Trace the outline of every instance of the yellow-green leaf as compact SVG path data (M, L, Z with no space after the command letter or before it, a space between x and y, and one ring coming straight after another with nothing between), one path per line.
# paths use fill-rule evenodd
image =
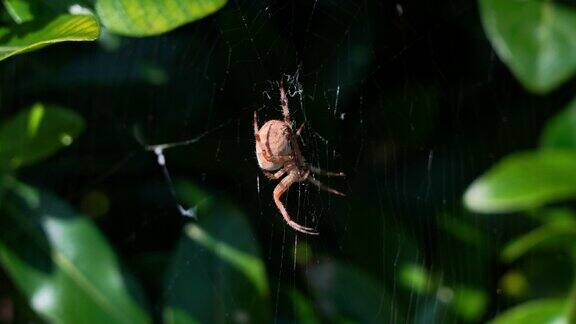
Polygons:
M56 43L70 41L91 41L97 39L100 33L100 28L97 19L91 15L63 15L50 19L45 19L35 20L14 26L4 26L0 27L0 61L12 56L41 48Z
M203 18L217 11L226 4L226 0L144 0L140 1L128 0L97 0L96 5L97 13L105 27L114 33L129 36L146 36L157 35L169 31L187 23Z

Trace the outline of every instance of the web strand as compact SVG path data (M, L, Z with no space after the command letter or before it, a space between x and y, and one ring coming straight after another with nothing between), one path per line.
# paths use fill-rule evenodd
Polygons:
M179 202L176 192L174 188L174 184L171 176L166 165L166 160L164 155L162 146L158 145L153 151L157 157L157 164L161 167L165 180L169 187L170 192L173 198L177 205L178 210L182 216L197 219L195 207L190 208L186 208L182 206ZM163 148L170 147L175 147L173 146L169 146L169 144L165 144ZM173 144L179 144L178 142ZM185 142L190 142L189 140ZM183 141L179 143L184 143Z

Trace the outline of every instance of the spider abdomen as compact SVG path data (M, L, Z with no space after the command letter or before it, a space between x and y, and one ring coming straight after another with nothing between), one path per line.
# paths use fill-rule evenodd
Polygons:
M279 170L285 163L277 161L271 161L266 157L287 157L292 155L292 150L289 139L290 133L290 128L284 121L278 120L269 120L258 131L260 142L256 141L256 154L259 166L264 170L270 171Z

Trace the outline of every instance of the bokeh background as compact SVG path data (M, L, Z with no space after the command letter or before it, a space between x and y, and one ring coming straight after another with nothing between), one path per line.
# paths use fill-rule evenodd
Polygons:
M571 223L562 243L546 243L544 249L502 258L507 243L541 225L541 214L554 213L564 220L574 218L567 208L500 214L482 214L467 210L462 198L469 185L500 159L512 153L536 148L546 122L570 102L575 82L568 81L547 94L523 86L494 49L482 24L481 4L474 1L230 1L214 14L153 37L125 37L104 28L95 42L67 42L0 61L0 114L5 122L37 103L68 108L83 119L84 129L66 148L44 160L5 174L1 213L0 322L127 322L250 322L483 323L522 303L547 298L566 298L574 275L566 241L573 237ZM260 171L255 160L252 115L257 110L260 122L280 117L277 82L283 79L289 85L291 114L297 124L306 121L303 150L309 162L324 169L345 172L346 178L321 179L348 197L333 197L305 183L294 185L284 199L291 216L321 232L317 237L301 235L285 225L271 198L274 185ZM164 151L173 184L167 182L154 154L143 146L193 139L194 143ZM544 305L534 323L545 323L560 307ZM195 210L197 221L181 216L177 204ZM10 17L3 11L3 25L11 25ZM519 177L538 177L528 170Z

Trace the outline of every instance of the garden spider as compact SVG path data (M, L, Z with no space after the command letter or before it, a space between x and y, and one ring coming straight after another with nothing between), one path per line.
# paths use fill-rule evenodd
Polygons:
M327 172L308 164L301 153L298 140L305 124L303 123L294 134L288 107L288 103L282 80L279 86L280 96L280 102L284 120L268 120L260 129L258 126L257 113L254 111L254 130L257 161L264 174L271 180L277 180L286 175L274 189L273 196L276 206L289 226L300 232L313 235L319 234L311 228L300 225L291 219L280 199L283 193L288 190L291 185L297 182L308 181L325 191L342 196L346 195L325 185L313 177L313 174L328 176L346 176L341 172Z

